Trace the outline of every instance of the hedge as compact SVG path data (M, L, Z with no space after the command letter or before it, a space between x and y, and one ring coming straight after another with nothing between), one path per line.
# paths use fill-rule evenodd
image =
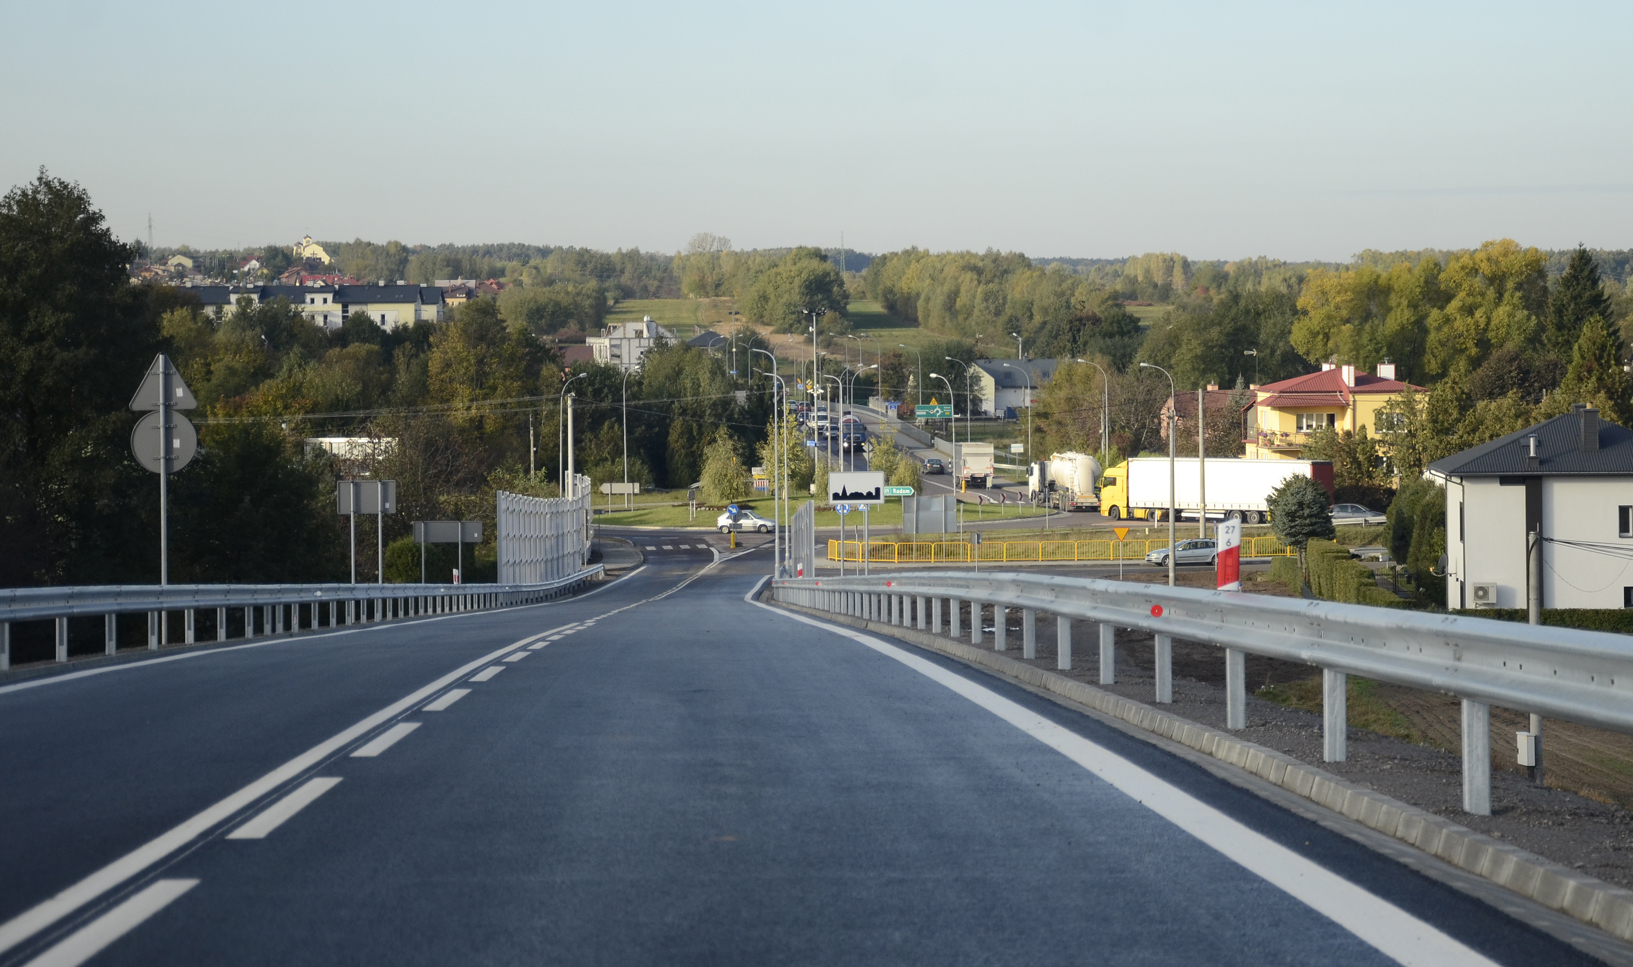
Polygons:
M1271 564L1269 574L1270 579L1283 583L1296 590L1302 588L1302 578L1297 557L1276 557Z
M1627 634L1633 634L1633 609L1544 609L1541 616L1543 625ZM1527 609L1480 608L1452 613L1461 616L1469 616L1524 623L1529 619Z
M1409 607L1409 603L1386 589L1378 587L1372 570L1350 556L1348 548L1330 541L1310 541L1306 550L1311 589L1318 598L1344 603L1400 608Z

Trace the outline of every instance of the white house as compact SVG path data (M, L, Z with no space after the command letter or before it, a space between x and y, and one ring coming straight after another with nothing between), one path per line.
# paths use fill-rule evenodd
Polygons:
M1049 382L1063 360L1043 358L1039 359L976 359L970 373L970 389L977 398L978 412L988 416L1003 417L1009 408L1019 411L1031 405L1041 393L1042 387Z
M1541 596L1545 608L1633 608L1633 430L1599 420L1599 411L1576 404L1571 412L1431 464L1430 473L1445 483L1448 601L1450 609L1473 609L1477 607L1526 608L1528 599L1527 533L1539 529L1543 538Z
M608 327L602 336L586 338L585 342L591 349L594 361L598 363L615 365L625 372L639 369L643 355L660 339L671 342L675 340L675 335L654 322L649 315L637 323L618 323Z

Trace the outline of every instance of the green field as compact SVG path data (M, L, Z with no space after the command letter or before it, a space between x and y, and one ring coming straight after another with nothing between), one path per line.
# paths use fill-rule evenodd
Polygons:
M1148 327L1172 306L1164 304L1149 306L1126 306L1127 310L1139 320L1142 325Z
M719 332L735 327L737 317L727 314L735 309L735 300L728 298L711 299L651 299L622 301L609 310L605 317L605 324L637 322L648 316L683 340L691 338L706 328Z

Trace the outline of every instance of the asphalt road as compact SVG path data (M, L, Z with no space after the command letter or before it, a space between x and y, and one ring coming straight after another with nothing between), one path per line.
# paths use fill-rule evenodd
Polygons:
M646 567L588 597L547 605L289 638L0 688L0 965L21 964L744 964L1577 964L1588 960L1548 936L1121 732L955 663L744 601L770 563L765 548L710 568L714 552L679 534L655 534Z

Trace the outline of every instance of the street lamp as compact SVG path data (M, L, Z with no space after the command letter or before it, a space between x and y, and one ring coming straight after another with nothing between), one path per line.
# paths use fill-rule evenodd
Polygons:
M1169 552L1167 556L1169 577L1169 586L1175 586L1177 551L1175 523L1177 514L1176 479L1176 427L1175 422L1177 393L1171 373L1162 367L1146 362L1140 362L1141 368L1157 369L1169 378L1171 390L1169 405L1170 493L1168 516L1169 532Z
M624 497L627 511L630 507L630 497L628 489L629 480L628 467L627 422L627 386L628 378L635 370L626 370L623 380L622 399L623 447L623 471L625 490Z
M945 376L933 372L929 374L931 378L941 379L948 389L950 402L954 399L954 392L950 383ZM956 408L955 406L952 418L952 438L951 442L954 448L954 453L957 454L956 445Z
M970 389L970 369L969 365L958 359L948 356L943 359L949 362L953 362L963 367L963 371L966 378L966 419L967 439L969 439L971 430L970 421L973 408ZM949 393L953 392L949 386Z
M1024 359L1024 355L1022 349L1022 336L1017 333L1010 333L1009 335L1017 340L1017 359Z
M1255 363L1255 377L1254 381L1255 385L1259 385L1259 354L1257 348L1254 349L1244 350L1243 354L1254 357Z
M822 378L833 380L838 388L838 405L841 412L841 418L844 402L843 387L843 383L839 376L823 373ZM830 407L827 429L831 429L835 417L833 407ZM826 446L824 448L825 458L829 451Z
M788 473L784 434L781 427L782 409L777 402L777 389L773 389L773 463L772 468L773 492L773 517L777 524L774 534L774 573L780 576L784 574L783 563L784 559L783 548L784 543L783 526L778 510L780 493L786 504L787 486L780 475ZM766 355L772 360L772 367L769 373L782 393L785 407L787 395L786 384L777 372L778 360L773 352L750 346L750 380L752 381L753 369L752 354L756 352Z
M1026 376L1028 390L1026 402L1027 416L1027 462L1031 464L1032 428L1032 396L1033 392L1029 368L1021 367L1016 367L1008 363L1002 363L1003 368L1020 369Z
M1075 362L1091 364L1099 371L1102 377L1103 403L1102 412L1102 441L1101 453L1102 459L1109 460L1109 378L1105 370L1097 363L1079 358Z
M558 395L558 489L562 497L569 496L567 492L567 477L566 450L571 447L570 430L566 430L563 418L563 411L567 405L566 401L569 396L568 387L577 379L589 377L587 371L573 376L564 382ZM563 444L564 429L567 433L565 448Z
M878 368L878 364L872 364L851 372L849 380L849 391L852 407L855 408L855 381L864 372ZM856 445L853 441L850 450L850 464L849 469L854 470ZM841 421L841 439L843 447L845 424Z

